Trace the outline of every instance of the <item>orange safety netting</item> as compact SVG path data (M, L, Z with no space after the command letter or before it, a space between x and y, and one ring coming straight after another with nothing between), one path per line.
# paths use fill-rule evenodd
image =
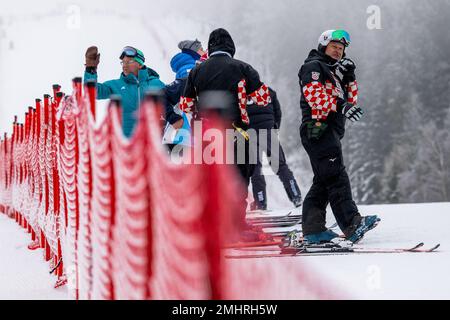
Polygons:
M127 140L122 133L120 102L112 99L106 118L99 124L95 120L95 85L88 84L82 94L81 79L74 79L74 94L64 97L58 86L54 86L54 97L44 96L44 101L36 100L36 108L29 108L23 127L15 121L12 137L4 136L0 143L0 211L11 216L32 235L31 249L43 248L43 254L58 278L58 286L67 283L70 297L76 299L277 299L329 298L327 291L298 260L287 259L248 260L230 261L224 259L221 246L234 229L230 217L239 210L239 195L245 188L239 184L233 166L213 164L173 164L162 147L159 118L161 103L156 96L149 96L140 108L138 125L132 138ZM212 119L203 129L220 128L220 121Z

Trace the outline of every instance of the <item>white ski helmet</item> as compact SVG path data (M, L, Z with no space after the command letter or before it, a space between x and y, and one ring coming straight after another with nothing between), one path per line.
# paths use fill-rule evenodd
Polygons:
M350 35L347 31L343 30L328 30L323 33L320 36L318 41L319 45L319 49L320 51L324 51L325 49L331 41L335 41L344 44L346 48L350 45L351 41Z

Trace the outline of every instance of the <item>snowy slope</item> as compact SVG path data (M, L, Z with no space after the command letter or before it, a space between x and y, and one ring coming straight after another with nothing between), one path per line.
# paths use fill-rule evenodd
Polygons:
M368 248L409 248L421 242L425 242L425 248L440 243L441 247L438 252L429 254L415 253L387 254L356 254L346 255L266 258L258 259L263 264L270 264L273 259L296 259L301 267L301 262L306 262L310 270L323 277L323 283L330 284L330 288L338 288L347 295L342 298L361 299L450 299L450 278L448 274L450 267L450 235L448 231L450 224L450 203L430 203L423 204L384 205L364 206L359 207L363 215L378 214L382 220L377 228L369 232L359 245ZM328 213L329 225L335 222L330 209ZM271 214L276 215L287 210L274 210ZM278 199L283 198L278 194Z
M450 299L450 278L447 273L450 268L450 236L448 229L450 222L450 203L428 204L382 205L360 207L363 214L379 214L383 222L367 235L361 244L369 248L383 248L410 247L423 240L429 246L440 242L442 246L439 252L428 254L409 253L395 254L368 254L336 256L273 258L276 259L297 259L301 268L302 262L306 262L310 270L314 270L319 275L323 276L323 281L330 284L330 288L337 288L351 299ZM66 289L53 290L54 278L48 274L48 267L43 261L41 251L30 252L26 247L30 237L14 223L15 222L0 214L0 299L66 299ZM262 264L270 264L273 259L260 259ZM276 209L272 214L277 214ZM290 279L288 274L286 280Z
M30 236L11 219L4 214L0 214L0 300L20 299L21 300L60 300L67 299L67 292L65 288L54 289L53 286L56 281L54 276L49 275L49 268L43 259L42 250L32 251L28 250L27 246L30 242Z
M435 204L419 204L364 206L360 207L362 214L378 214L382 219L380 225L368 234L360 244L369 247L386 247L390 248L399 247L410 247L422 241L428 246L441 243L440 252L431 254L416 254L412 253L400 254L377 254L334 257L309 257L308 262L322 274L347 290L351 297L362 299L450 299L450 278L448 274L450 267L450 235L448 231L450 224L450 203L437 203Z
M378 214L382 219L380 225L368 234L361 244L370 248L382 248L411 247L420 242L424 242L426 247L441 243L440 252L431 255L415 254L388 254L318 257L300 257L294 259L306 259L311 268L315 270L326 279L341 287L351 298L362 299L450 299L450 277L447 272L450 268L450 235L448 231L450 224L450 203L431 203L423 204L382 205L364 206L359 207L363 215ZM266 177L269 208L286 208L291 206L281 183L267 165L264 170ZM301 175L297 180L305 197L311 181L311 175ZM335 222L330 207L328 209L329 226ZM269 259L261 263L271 263ZM272 214L278 214L276 209Z

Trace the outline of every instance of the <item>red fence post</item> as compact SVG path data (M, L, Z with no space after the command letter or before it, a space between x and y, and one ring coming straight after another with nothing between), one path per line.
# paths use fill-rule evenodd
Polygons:
M51 135L51 131L49 131L50 123L50 95L46 94L44 96L44 138L45 152L47 152L47 143L48 135ZM49 188L50 190L49 181L49 177L47 173L47 168L44 168L45 184L44 188L45 200L45 215L47 216L49 213ZM45 260L50 262L51 258L51 249L47 239L45 242Z
M80 106L82 101L82 79L81 77L77 77L73 79L73 88L75 92L76 102L77 100L77 105Z
M37 123L37 115L36 108L31 108L32 110L30 133L32 139L30 143L35 143ZM34 163L30 163L30 174L31 174L33 178L31 182L32 193L34 198L37 191L38 190L37 185L37 178L35 175L34 168L32 167ZM32 242L37 241L37 237L36 233L37 231L32 228ZM33 144L32 147L32 151L34 152L35 150Z
M96 81L94 80L89 80L86 85L88 95L90 106L90 110L92 114L94 119L96 119Z
M52 86L53 90L53 97L56 98L58 92L59 93L61 89L61 86L58 84L55 84Z
M8 154L8 136L6 132L4 134L4 154L5 166L4 170L5 174L5 191L9 189L9 180L8 167L6 166L6 162ZM9 208L5 208L5 212L8 213L6 212L10 209Z
M42 101L41 99L37 99L35 100L36 106L36 133L37 149L39 149L40 141L41 137L43 133L43 127L42 129L43 122L42 109L43 109L42 105ZM43 200L44 202L45 194L44 188L45 184L45 177L41 176L41 179L39 179L40 187L39 189L42 191L39 196L39 201L41 204ZM40 247L44 249L45 251L46 245L46 240L45 235L42 229L40 229L40 238L39 236L40 243Z
M24 168L25 184L27 188L26 196L27 195L26 201L30 201L32 197L32 193L31 192L32 188L31 183L31 167L29 155L29 150L31 143L31 126L33 114L33 108L29 105L26 118L25 137L25 144L26 156L24 164ZM31 215L29 217L27 232L32 234ZM28 208L31 209L31 203L28 203Z
M16 183L16 174L15 170L14 153L18 131L17 120L18 118L16 114L14 117L13 129L13 133L11 139L10 161L10 171L11 183L10 187L13 188ZM12 206L11 210L13 210L16 222L20 225L21 221L20 218L21 218L19 214L14 207L14 205L12 202Z
M19 185L23 186L23 185L25 181L25 162L24 153L25 135L26 127L21 122L19 130L20 132L19 136L20 144L20 150L21 152L19 162ZM22 226L24 229L28 229L28 222L26 217L25 212L21 212L21 213L23 217ZM25 198L25 194L21 193L20 196L22 199ZM26 121L26 119L28 115L26 115L25 119Z
M58 164L59 160L55 153L54 165L52 169L53 177L53 209L56 221L58 221L61 213L60 210L60 178L58 168ZM56 137L56 128L57 122L56 117L57 109L61 101L60 95L58 95L60 92L61 86L54 84L53 87L54 97L51 108L52 137ZM63 274L63 267L62 256L61 241L60 236L57 238L57 249L55 253L55 265L59 265L56 270L56 276L60 278ZM59 222L57 225L59 229L55 232L60 235L63 231Z

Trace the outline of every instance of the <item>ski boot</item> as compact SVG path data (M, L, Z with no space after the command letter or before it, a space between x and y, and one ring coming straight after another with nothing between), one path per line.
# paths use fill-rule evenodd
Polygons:
M314 234L304 236L304 242L303 240L304 245L314 245L333 242L331 241L334 239L339 238L339 235L331 230L326 230L326 231Z
M338 234L328 229L326 231L310 235L304 237L303 241L297 246L297 253L328 253L333 252L337 253L348 252L352 250L353 243L347 241L343 241Z
M363 217L362 218L359 224L351 235L347 237L347 240L350 241L355 244L359 242L364 237L365 233L366 233L376 227L381 220L378 216L374 215L373 216L369 216Z

